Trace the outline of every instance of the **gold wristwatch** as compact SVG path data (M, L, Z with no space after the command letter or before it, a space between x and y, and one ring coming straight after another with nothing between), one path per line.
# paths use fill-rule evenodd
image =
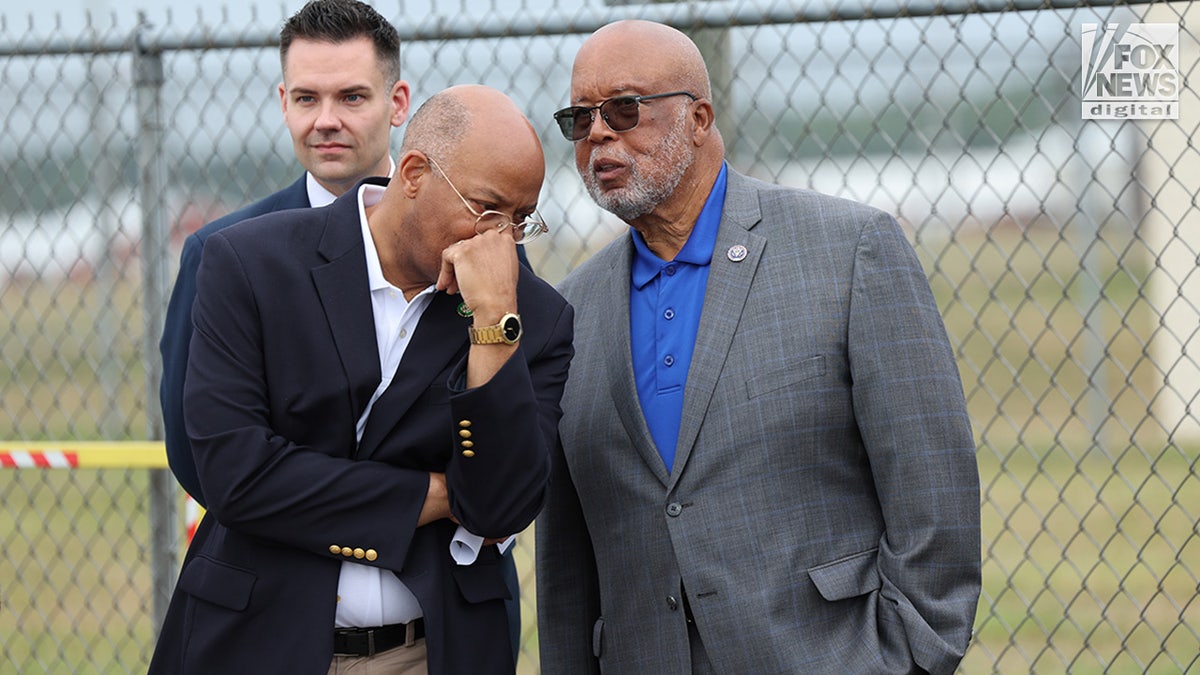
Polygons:
M501 317L499 324L477 328L473 326L468 326L468 333L471 344L481 345L498 344L506 344L511 345L516 344L521 337L523 332L520 315L512 313L507 313Z

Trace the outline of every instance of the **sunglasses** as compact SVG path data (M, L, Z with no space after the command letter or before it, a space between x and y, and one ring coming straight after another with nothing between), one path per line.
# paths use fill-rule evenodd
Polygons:
M595 111L599 110L600 115L609 129L615 132L624 132L636 128L640 120L640 104L645 101L662 98L678 96L688 96L692 101L699 100L693 93L683 91L641 96L621 96L608 99L595 106L586 107L578 106L567 107L554 113L554 117L564 137L573 142L581 140L587 137L594 122Z

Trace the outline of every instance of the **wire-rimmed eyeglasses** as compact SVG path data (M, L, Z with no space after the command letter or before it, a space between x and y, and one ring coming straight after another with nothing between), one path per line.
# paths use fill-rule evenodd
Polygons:
M582 140L587 137L594 122L595 111L599 110L600 116L611 130L615 132L629 131L637 127L640 120L640 104L645 101L662 98L678 96L687 96L693 101L699 100L697 96L687 91L676 91L642 96L621 96L608 99L595 106L573 106L561 109L553 114L564 137L571 142Z
M445 180L469 211L476 216L475 230L477 234L490 229L502 231L511 226L516 244L523 245L536 238L548 232L548 227L536 211L532 215L528 216L520 223L515 223L504 213L492 210L477 211L455 186L446 173L431 156L425 154L430 163Z

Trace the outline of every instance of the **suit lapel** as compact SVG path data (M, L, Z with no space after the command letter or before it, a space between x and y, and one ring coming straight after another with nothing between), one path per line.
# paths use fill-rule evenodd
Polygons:
M456 310L460 297L437 292L427 307L387 389L375 404L368 419L357 453L357 458L369 458L392 430L417 398L429 388L435 377L445 372L451 362L463 357L468 347L466 336L467 320L459 316Z
M592 308L594 312L613 317L611 321L606 320L601 324L609 333L602 342L605 346L605 362L613 366L608 369L609 379L609 392L619 418L638 453L665 487L669 477L662 458L655 445L644 417L637 391L632 362L629 310L631 267L633 252L632 240L626 235L626 245L617 249L611 266L612 272L605 277L609 286L599 297L604 298L605 306ZM612 312L610 301L615 298L621 311Z
M714 250L706 288L703 309L684 395L683 412L670 485L678 481L689 458L728 354L767 240L749 231L762 219L757 192L741 175L729 170L725 207ZM727 253L731 247L739 245L748 249L744 259L734 262Z
M351 404L355 415L360 415L381 378L371 302L357 203L357 190L351 190L326 209L326 227L317 251L329 261L311 269L311 275L331 332L339 358L349 384Z

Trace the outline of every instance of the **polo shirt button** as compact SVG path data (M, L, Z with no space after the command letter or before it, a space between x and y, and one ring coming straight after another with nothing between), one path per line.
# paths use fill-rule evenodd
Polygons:
M669 367L673 366L675 360L673 356L668 354L664 357L663 362L665 366Z
M665 319L671 320L675 317L675 312L671 307L665 310L663 315Z
M673 502L666 507L666 512L668 516L675 517L679 516L682 512L682 507L679 503Z

